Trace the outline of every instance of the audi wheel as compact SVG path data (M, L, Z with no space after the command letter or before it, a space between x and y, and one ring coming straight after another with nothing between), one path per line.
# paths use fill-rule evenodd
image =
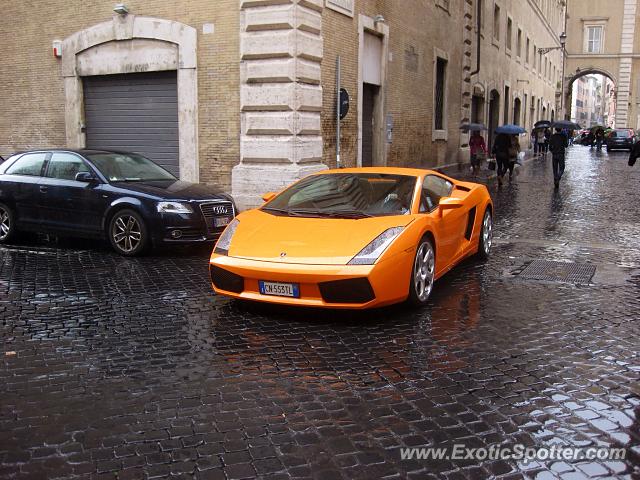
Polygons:
M117 212L112 218L109 224L108 236L111 244L115 251L120 254L126 256L135 256L144 252L149 244L149 237L147 228L143 219L138 213L132 210L126 209Z

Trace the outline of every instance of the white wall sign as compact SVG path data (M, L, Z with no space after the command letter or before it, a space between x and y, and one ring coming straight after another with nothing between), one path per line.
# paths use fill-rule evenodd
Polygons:
M328 8L346 15L352 17L354 16L354 0L325 0L325 6Z

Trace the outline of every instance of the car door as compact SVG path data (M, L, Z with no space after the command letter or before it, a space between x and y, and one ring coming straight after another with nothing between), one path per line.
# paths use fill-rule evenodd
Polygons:
M449 197L453 191L454 185L444 178L433 174L425 175L422 186L420 210L423 214L429 212L434 220L436 228L436 273L450 269L461 254L461 247L469 212L462 207L450 209L442 209L438 206L441 198Z
M17 226L24 229L35 230L39 229L41 221L38 202L39 196L39 183L45 167L46 160L51 154L47 152L30 152L20 156L9 164L0 178L0 200L13 207Z
M101 230L102 217L106 207L106 200L99 182L76 181L77 173L88 172L98 178L93 170L80 155L72 152L53 152L47 164L45 174L39 185L40 195L41 220L44 227L48 229L66 231L75 231L85 233L95 233Z

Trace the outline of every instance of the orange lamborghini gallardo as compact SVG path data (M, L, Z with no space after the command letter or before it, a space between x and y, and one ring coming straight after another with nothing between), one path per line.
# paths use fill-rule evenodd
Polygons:
M492 202L485 185L458 181L431 170L382 167L326 170L306 177L277 194L264 194L265 203L261 207L241 213L227 227L216 244L210 258L210 276L215 293L241 299L304 306L359 309L377 307L407 300L418 306L427 303L435 281L463 259L476 254L483 259L488 256L492 241Z

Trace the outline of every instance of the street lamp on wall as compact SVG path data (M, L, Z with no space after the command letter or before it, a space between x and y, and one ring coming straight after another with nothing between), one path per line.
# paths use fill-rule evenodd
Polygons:
M565 32L562 32L559 37L559 39L560 45L551 47L538 48L538 53L542 54L546 54L550 51L560 49L564 50L566 43L567 36Z

